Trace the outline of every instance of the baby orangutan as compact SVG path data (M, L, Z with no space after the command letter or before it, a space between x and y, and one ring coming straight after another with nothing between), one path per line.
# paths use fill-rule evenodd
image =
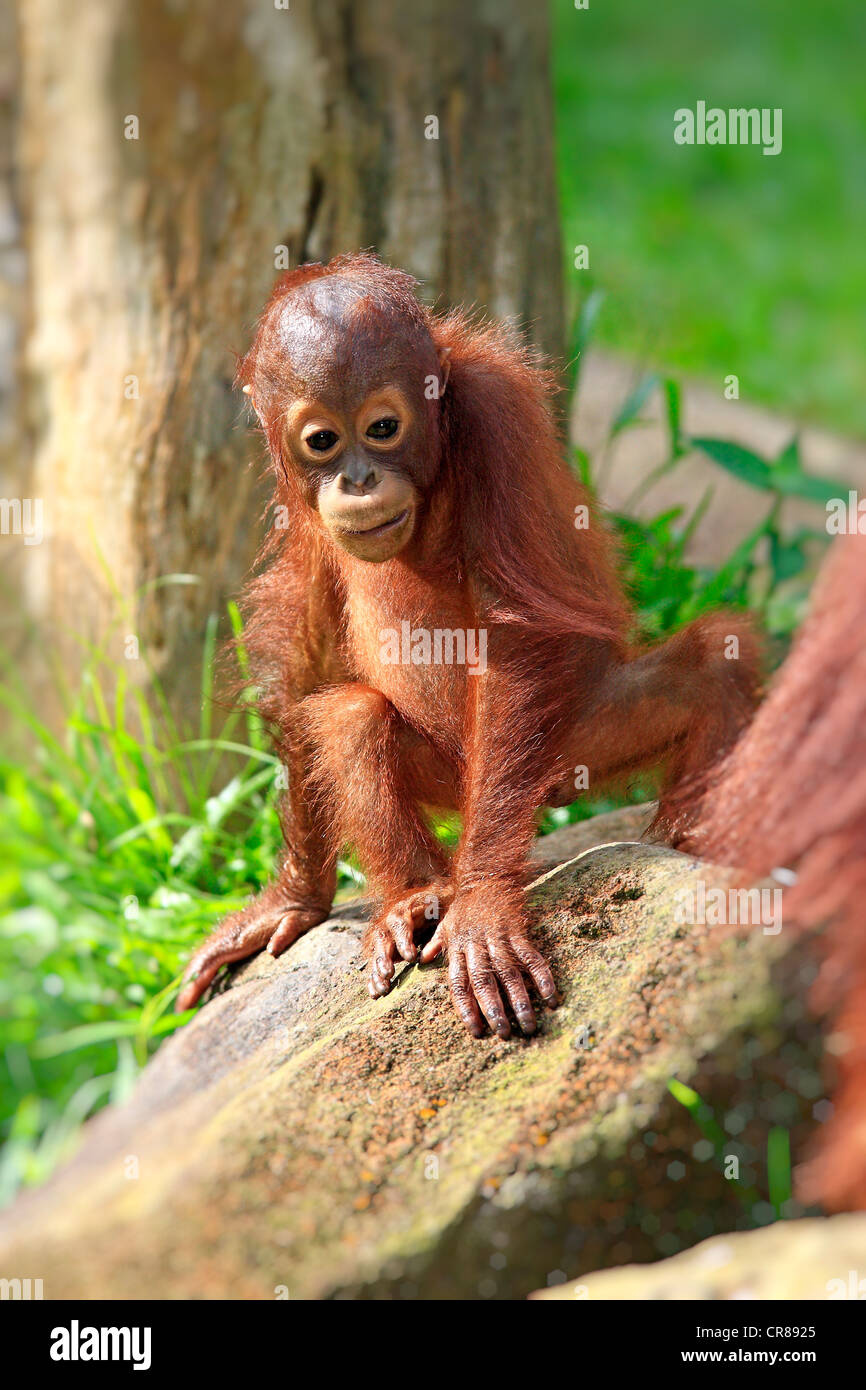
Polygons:
M265 433L276 476L276 520L265 549L271 564L250 588L250 619L245 635L261 700L290 780L281 813L287 853L278 878L242 911L227 918L191 960L177 1006L193 1006L222 966L263 949L279 954L330 913L339 848L351 843L382 906L363 937L372 995L386 994L398 960L428 962L445 951L454 1006L470 1033L509 1036L512 1016L527 1035L537 1028L528 985L551 1007L558 1001L551 969L532 941L523 889L538 809L575 799L575 768L586 768L590 787L662 764L665 778L654 832L682 844L697 813L707 771L738 735L754 705L758 667L755 641L727 615L699 620L656 649L631 651L627 638L632 619L614 573L611 542L564 461L549 407L551 381L502 327L473 323L459 310L438 317L417 303L413 279L364 254L287 272L277 283L238 374ZM451 808L462 814L463 836L450 860L428 825L425 808ZM417 940L432 915L439 925L421 950Z

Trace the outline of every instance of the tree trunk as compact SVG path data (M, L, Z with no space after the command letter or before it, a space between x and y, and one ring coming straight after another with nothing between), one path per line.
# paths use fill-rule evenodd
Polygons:
M22 549L24 604L71 680L81 664L80 637L100 643L142 683L153 670L186 712L194 710L204 623L241 584L259 540L260 486L248 462L262 456L231 385L235 361L283 258L290 264L368 246L419 276L431 302L468 301L518 320L546 351L561 348L560 251L553 167L546 8L529 0L418 0L409 6L392 0L291 0L286 10L269 0L237 0L230 5L119 0L19 0L22 83L21 149L29 270L24 402L34 453L29 495L44 502L45 541ZM178 574L195 576L195 582L161 582Z
M25 315L25 276L18 180L15 165L17 98L19 87L15 17L10 0L0 0L0 658L16 655L21 642L20 593L22 538L13 531L15 500L20 503L28 488L26 450L22 448L22 417L19 373L21 339ZM4 727L4 709L0 704L0 728Z

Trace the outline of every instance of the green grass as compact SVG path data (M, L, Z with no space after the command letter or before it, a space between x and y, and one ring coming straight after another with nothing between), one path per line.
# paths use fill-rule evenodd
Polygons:
M767 1218L781 1220L790 1211L792 1202L792 1181L789 1130L776 1125L768 1131L766 1160L768 1202L756 1189L739 1178L732 1179L744 1209L757 1225L767 1224ZM733 1155L729 1152L736 1142L724 1132L713 1110L696 1091L676 1079L669 1079L668 1088L674 1098L688 1111L705 1140L711 1145L715 1161L726 1171Z
M720 388L727 373L739 375L741 397L787 411L794 417L866 435L866 338L863 329L866 282L863 231L866 221L866 88L862 73L866 38L866 10L854 1L748 0L696 4L691 0L591 2L588 11L576 11L571 0L554 0L554 64L560 195L566 248L585 242L590 248L590 270L574 273L583 287L602 285L610 296L601 335L604 344L662 367L702 375ZM673 111L700 99L716 106L782 107L784 144L778 157L764 157L757 147L683 147L673 144Z
M26 765L0 758L0 1059L0 1132L6 1141L0 1161L0 1202L21 1185L41 1181L67 1149L82 1121L105 1101L122 1099L158 1042L186 1018L170 1011L183 963L204 934L228 911L240 906L270 875L281 838L275 806L278 765L257 718L249 708L236 711L215 738L211 736L214 622L204 643L201 724L195 737L182 737L153 685L149 704L127 684L124 670L95 655L61 741L31 716L28 704L6 687L0 693L5 710L29 733L34 755ZM342 865L342 882L352 878L348 865ZM103 691L116 689L110 703Z

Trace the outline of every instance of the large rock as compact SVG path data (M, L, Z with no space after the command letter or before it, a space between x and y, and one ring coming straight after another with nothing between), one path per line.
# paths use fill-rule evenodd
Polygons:
M249 962L150 1063L130 1103L93 1121L78 1156L49 1185L17 1202L0 1226L0 1274L42 1277L46 1297L269 1298L282 1288L293 1297L523 1297L532 1289L604 1266L669 1256L707 1236L751 1224L749 1187L766 1194L764 1159L769 1126L786 1125L798 1154L820 1095L815 1032L802 1003L809 973L788 936L677 924L674 896L690 883L725 884L728 875L659 846L624 844L592 849L544 874L531 889L540 940L549 954L566 999L533 1039L472 1041L453 1015L443 968L404 968L389 998L373 1002L358 968L363 905L347 906L276 961L264 954ZM724 1152L740 1158L740 1182L729 1181L688 1111L668 1092L671 1076L695 1087L725 1128ZM588 839L632 838L647 821L645 810L550 836L541 854L572 853Z
M588 1275L580 1280L535 1292L531 1298L562 1300L866 1300L866 1213L828 1218L778 1222L768 1228L712 1238L685 1252L652 1265L632 1265Z

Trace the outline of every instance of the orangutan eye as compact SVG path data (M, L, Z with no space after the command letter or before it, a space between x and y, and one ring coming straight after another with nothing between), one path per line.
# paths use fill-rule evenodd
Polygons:
M327 452L331 450L337 442L338 438L336 433L327 429L321 429L313 432L305 437L305 442L308 447L316 452Z
M368 437L379 440L386 440L391 438L396 434L399 429L399 420L393 417L384 417L370 424L366 432Z

